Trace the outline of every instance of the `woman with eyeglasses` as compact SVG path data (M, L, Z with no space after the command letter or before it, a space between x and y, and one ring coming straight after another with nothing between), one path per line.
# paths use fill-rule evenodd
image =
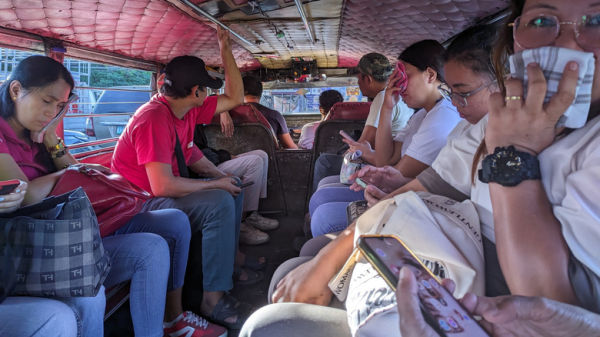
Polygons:
M541 62L529 64L526 68L527 82L512 78L504 81L502 93L493 94L490 99L489 120L483 143L474 161L484 160L477 182L485 181L489 183L490 204L486 205L493 216L490 228L483 227L483 234L494 240L502 273L512 294L542 296L559 301L578 305L595 312L600 312L600 256L596 247L600 239L600 150L600 2L593 0L513 0L511 16L494 56L496 64L504 64L508 55L515 57L531 50L540 55ZM575 112L584 114L580 128L564 128L562 114Z

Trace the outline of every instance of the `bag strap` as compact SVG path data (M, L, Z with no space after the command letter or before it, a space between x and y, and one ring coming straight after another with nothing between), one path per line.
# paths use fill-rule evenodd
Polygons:
M174 130L176 138L175 148L174 150L177 162L177 164L180 176L185 178L189 178L190 174L187 166L178 135L175 125L172 126ZM167 107L172 116L175 116L172 110L168 104L160 100L155 100Z

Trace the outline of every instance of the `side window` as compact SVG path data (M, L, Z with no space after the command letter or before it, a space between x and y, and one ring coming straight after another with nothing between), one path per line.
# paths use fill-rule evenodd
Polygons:
M24 59L30 56L37 55L44 55L40 53L4 48L0 48L0 83L6 80L9 76L14 68Z
M151 96L151 72L142 70L119 67L65 57L64 64L71 73L76 83L75 93L80 97L71 107L64 120L64 133L65 143L70 146L81 143L113 139L112 141L94 145L81 147L78 145L72 148L72 153L94 150L106 146L112 146L123 131L129 119L139 106L147 102Z

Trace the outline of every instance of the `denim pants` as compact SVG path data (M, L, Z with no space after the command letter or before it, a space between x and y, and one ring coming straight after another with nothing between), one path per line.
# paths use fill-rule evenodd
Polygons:
M111 270L104 284L107 288L131 279L130 294L130 309L134 330L136 336L163 336L163 322L168 281L172 281L174 287L177 279L171 274L177 274L177 267L170 269L170 256L169 245L161 235L169 235L174 236L176 232L181 232L182 241L189 243L189 231L186 227L188 223L185 215L176 210L162 210L164 211L143 212L139 213L116 233L103 239L104 246L111 258ZM178 255L187 257L185 245L174 249L174 257ZM151 232L136 232L142 230ZM185 261L182 266L185 270Z
M0 336L23 337L35 336L43 337L47 336L68 337L103 337L103 322L105 306L104 286L95 297L50 298L30 297L8 297L0 305Z
M311 217L311 230L313 237L315 237L329 233L339 231L344 229L348 226L346 208L351 201L364 200L364 191L355 192L347 187L322 187L317 190L310 199L309 206L309 210Z
M203 285L204 291L227 291L233 288L233 274L234 260L238 244L243 200L243 193L235 197L223 190L214 189L194 192L179 198L156 197L149 200L144 204L143 210L152 210L172 208L181 210L188 215L192 233L202 232L202 263Z

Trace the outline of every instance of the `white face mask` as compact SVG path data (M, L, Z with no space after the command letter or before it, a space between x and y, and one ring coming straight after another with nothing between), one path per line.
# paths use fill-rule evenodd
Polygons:
M555 47L542 47L534 49L528 49L514 54L509 57L511 76L523 80L524 96L527 94L527 73L526 66L530 63L538 63L542 70L547 81L547 90L544 102L547 103L552 96L556 94L558 86L567 63L571 61L576 61L579 65L579 77L574 101L565 112L558 122L557 127L579 128L585 126L590 108L592 87L595 67L595 63L594 54L589 52L583 52L565 48Z

